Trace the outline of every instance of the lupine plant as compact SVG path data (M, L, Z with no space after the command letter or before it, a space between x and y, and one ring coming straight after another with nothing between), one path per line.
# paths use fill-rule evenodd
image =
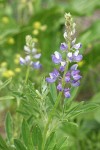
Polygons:
M24 48L26 54L25 58L20 57L20 64L27 66L26 76L24 84L20 84L21 90L13 91L13 99L20 100L20 104L18 106L17 111L22 118L18 117L17 120L18 124L14 124L14 131L13 126L14 121L9 113L7 114L5 128L6 126L6 132L7 136L5 141L0 135L0 150L62 150L71 149L76 150L79 148L72 147L72 141L70 139L72 135L69 131L74 128L77 132L78 124L74 120L76 116L82 113L87 112L94 109L100 105L98 103L94 103L74 102L72 101L76 96L77 91L80 84L80 80L82 77L78 68L78 62L82 60L82 55L78 53L83 44L80 43L76 44L75 31L75 24L70 13L65 13L65 29L64 36L65 42L61 43L60 48L60 52L56 51L54 53L51 57L53 62L57 67L50 73L50 77L43 78L39 89L35 89L35 87L32 82L28 80L30 68L37 69L41 68L41 64L35 60L40 58L41 54L37 54L36 48L31 36L26 36L26 45ZM19 130L15 130L19 125Z

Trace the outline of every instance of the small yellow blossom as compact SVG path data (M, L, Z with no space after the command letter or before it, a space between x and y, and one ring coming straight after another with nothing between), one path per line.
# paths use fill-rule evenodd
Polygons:
M15 72L17 73L21 72L21 68L15 68Z
M19 59L20 58L20 54L15 54L15 57Z
M45 31L47 29L47 25L42 25L40 29L41 31Z
M9 37L7 41L8 44L12 45L16 42L15 41L13 37Z
M79 63L78 61L78 66L81 67L85 64L85 61L80 61Z
M19 64L19 58L15 58L14 61L15 64Z
M16 74L11 70L5 70L7 71L3 72L2 76L7 78L12 77Z
M33 27L36 29L40 29L41 25L41 22L37 21L33 23Z
M36 28L35 31L34 29L32 33L35 35L38 35L39 33L39 32Z
M38 39L37 38L33 38L33 42L37 43L38 41Z
M7 62L2 62L1 65L1 67L6 67L7 66Z
M2 23L7 24L9 23L9 18L5 16L3 17L2 18Z

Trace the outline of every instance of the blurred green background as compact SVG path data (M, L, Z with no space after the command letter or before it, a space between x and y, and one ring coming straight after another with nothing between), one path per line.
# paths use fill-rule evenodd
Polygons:
M7 79L12 78L15 89L18 88L17 84L23 80L26 75L22 73L27 69L24 67L20 67L19 60L20 54L23 58L24 54L23 48L25 44L25 36L30 34L33 37L38 49L38 51L42 53L41 62L43 66L40 71L32 71L29 79L36 83L37 88L42 76L46 76L51 71L53 67L53 63L51 63L51 55L55 50L59 50L60 43L64 41L63 35L64 29L64 13L69 11L72 15L76 24L77 24L76 29L77 42L81 42L83 46L82 47L81 52L84 56L83 61L80 62L79 65L83 78L79 89L75 99L77 101L91 101L100 102L100 49L100 14L100 0L0 0L0 86ZM74 128L70 131L68 131L72 139L69 138L69 142L70 140L74 141L70 144L70 149L74 150L75 147L80 150L91 150L95 148L95 150L100 150L100 110L98 109L90 113L76 117L75 121L79 123L80 127L78 129ZM10 99L4 100L1 97L0 102L0 134L4 134L4 128L3 124L7 110L11 110L13 114L16 102ZM10 94L12 88L12 84L8 84L10 85L0 91L0 97Z

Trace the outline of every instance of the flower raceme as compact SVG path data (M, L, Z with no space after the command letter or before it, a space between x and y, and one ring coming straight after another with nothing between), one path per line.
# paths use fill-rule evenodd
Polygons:
M37 49L35 47L35 43L33 41L32 37L28 35L27 37L26 35L26 46L25 44L24 49L26 56L25 58L20 57L20 64L23 65L30 66L35 69L40 69L41 67L41 65L39 61L36 61L41 57L41 53L37 53Z
M79 55L79 50L82 46L82 44L80 43L76 44L76 38L73 38L73 37L75 33L75 23L73 23L73 20L70 14L71 13L66 13L65 16L65 29L64 36L65 42L61 43L60 48L60 52L56 51L55 51L53 55L51 55L53 63L56 65L57 65L58 69L54 69L53 72L49 73L50 77L47 77L46 80L48 83L52 83L56 81L58 82L57 86L57 90L60 92L63 92L65 97L68 98L70 98L71 95L70 92L71 87L76 87L80 85L80 79L83 77L80 74L80 70L76 69L78 68L78 64L77 63L81 61L83 57L80 53ZM72 64L70 68L69 66L69 63ZM63 57L64 55L64 59Z

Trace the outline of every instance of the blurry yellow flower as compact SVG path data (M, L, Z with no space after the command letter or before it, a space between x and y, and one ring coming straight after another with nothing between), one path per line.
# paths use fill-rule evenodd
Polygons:
M20 58L20 54L15 54L15 57L19 59Z
M38 21L37 21L33 23L33 27L36 29L40 29L41 25L42 24Z
M19 64L19 58L15 58L14 61L15 64Z
M47 25L42 25L40 29L41 31L45 31L47 29Z
M38 41L38 39L37 38L33 38L33 42L37 43Z
M7 24L9 23L9 18L5 16L3 17L2 18L2 23Z
M80 61L79 63L78 61L78 66L81 67L85 64L85 61Z
M5 70L7 71L3 72L2 76L7 78L12 77L16 74L11 70Z
M1 65L1 67L6 67L7 66L7 62L2 62Z
M15 41L13 37L9 37L7 41L8 44L12 45L16 42Z
M34 29L32 33L35 35L38 35L39 33L39 32L36 28L35 31Z
M15 68L15 72L19 73L20 71L21 73L21 68Z

